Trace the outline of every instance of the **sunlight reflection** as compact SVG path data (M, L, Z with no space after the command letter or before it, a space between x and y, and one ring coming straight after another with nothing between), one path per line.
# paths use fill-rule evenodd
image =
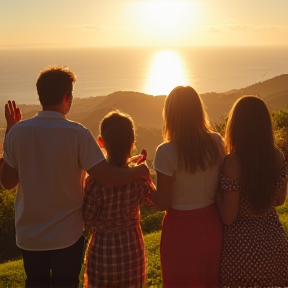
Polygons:
M182 61L177 52L169 50L163 50L165 51L160 51L156 53L152 61L151 70L149 74L148 82L145 89L145 93L155 95L168 95L173 88L180 85L188 85L188 82Z

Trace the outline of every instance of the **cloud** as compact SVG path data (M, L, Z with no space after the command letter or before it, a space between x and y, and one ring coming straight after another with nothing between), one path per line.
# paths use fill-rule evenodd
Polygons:
M224 31L254 31L259 32L264 31L262 32L271 31L288 31L288 26L282 25L284 26L278 25L251 25L234 23L226 21L223 24L210 26L201 26L200 30L209 32L214 33L218 33Z

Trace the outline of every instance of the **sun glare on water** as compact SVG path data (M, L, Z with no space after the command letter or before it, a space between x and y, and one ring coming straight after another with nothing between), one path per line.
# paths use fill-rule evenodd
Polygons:
M173 88L180 85L188 86L188 80L185 75L185 70L182 61L177 52L170 50L163 50L157 52L154 57L152 61L151 69L149 73L148 82L145 89L145 93L155 95L168 95Z

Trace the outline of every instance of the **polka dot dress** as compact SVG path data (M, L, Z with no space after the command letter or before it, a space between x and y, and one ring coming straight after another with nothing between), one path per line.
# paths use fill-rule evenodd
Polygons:
M233 180L221 175L220 185L223 191L240 191L240 205L238 214L234 223L230 226L225 226L224 231L222 256L221 260L220 281L221 287L286 287L288 284L288 241L275 209L272 207L267 213L260 216L252 215L250 210L248 201L246 199L240 182ZM287 165L282 169L281 174L287 173Z

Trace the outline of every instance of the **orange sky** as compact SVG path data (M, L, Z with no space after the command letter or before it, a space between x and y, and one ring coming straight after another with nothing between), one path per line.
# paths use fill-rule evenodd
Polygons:
M159 46L163 47L217 45L288 45L288 0L282 0L141 0L82 0L0 0L0 48L57 47L68 48L102 46Z

